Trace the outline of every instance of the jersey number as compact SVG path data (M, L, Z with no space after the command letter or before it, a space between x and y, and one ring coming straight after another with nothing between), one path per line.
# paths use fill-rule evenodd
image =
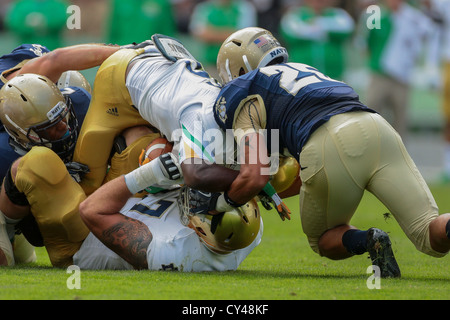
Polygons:
M332 79L313 68L309 66L302 64L296 63L292 63L288 66L282 65L266 67L260 70L260 72L268 76L275 75L281 73L280 81L279 83L281 88L282 88L292 95L296 95L298 91L307 86L311 84L326 81L340 82ZM309 74L311 75L306 75L299 78L301 72Z
M160 200L155 203L154 203L149 206L144 205L139 203L135 205L130 210L135 211L141 214L143 214L158 218L160 218L165 212L173 203L173 201L161 200Z

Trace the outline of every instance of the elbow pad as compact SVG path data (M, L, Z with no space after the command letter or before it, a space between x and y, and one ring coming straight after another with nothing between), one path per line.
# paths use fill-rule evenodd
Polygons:
M11 167L6 174L6 175L4 179L4 184L5 192L11 202L16 205L23 206L29 206L29 203L27 198L26 195L18 190L12 178L11 171Z

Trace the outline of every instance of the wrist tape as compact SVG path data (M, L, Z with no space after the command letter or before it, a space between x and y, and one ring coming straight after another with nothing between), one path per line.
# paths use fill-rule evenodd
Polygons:
M133 194L137 193L152 185L159 184L163 181L168 180L164 176L159 167L158 159L154 159L154 160L132 171L124 176L126 184L130 192Z

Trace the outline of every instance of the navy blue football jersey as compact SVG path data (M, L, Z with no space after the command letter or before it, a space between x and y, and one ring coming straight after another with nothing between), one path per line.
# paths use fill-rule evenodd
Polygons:
M287 63L261 68L248 73L226 84L221 91L216 101L214 108L215 120L222 129L233 129L235 114L248 98L259 96L263 100L266 111L266 123L267 145L270 152L282 152L286 149L298 160L300 152L311 134L322 124L334 115L346 112L361 110L375 112L367 107L360 101L357 93L348 85L343 82L331 79L314 68L304 64L296 63ZM277 144L272 144L270 140L273 135L273 129L277 130L279 140ZM270 150L271 145L278 145L279 150Z
M0 74L7 70L9 70L15 67L25 60L29 60L41 56L50 51L46 47L38 44L24 44L14 49L11 53L4 55L0 57ZM4 85L4 81L0 81L0 89Z

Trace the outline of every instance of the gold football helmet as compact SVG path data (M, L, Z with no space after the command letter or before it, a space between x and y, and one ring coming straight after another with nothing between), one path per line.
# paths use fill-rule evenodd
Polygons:
M74 70L70 70L70 71L63 72L58 80L57 85L58 88L61 89L71 86L80 87L84 89L91 94L92 92L91 87L89 83L85 77L79 72Z
M287 157L281 156L279 160L279 165L277 173L273 175L272 179L270 182L272 186L273 186L277 193L280 193L290 188L299 176L300 169L300 165L294 157Z
M73 153L78 134L78 124L70 99L64 97L60 91L52 81L44 76L33 74L24 74L15 77L6 83L0 91L0 119L11 138L10 144L20 153L29 151L34 146L45 146L51 149L65 161L70 161ZM57 139L50 139L47 134L49 129L57 125L61 121L65 121L68 127L67 132L61 137Z
M223 43L219 51L217 61L217 68L221 79L224 84L252 70L272 64L284 62L288 62L288 52L270 32L262 28L256 27L250 27L239 30L228 37Z
M181 213L181 220L183 224L193 229L197 234L204 245L213 252L220 254L226 254L236 250L244 248L250 245L254 240L259 232L261 221L259 208L255 200L252 200L243 206L218 215L192 214L189 211L189 202L188 200L189 194L187 186L182 186L179 199L179 205Z

